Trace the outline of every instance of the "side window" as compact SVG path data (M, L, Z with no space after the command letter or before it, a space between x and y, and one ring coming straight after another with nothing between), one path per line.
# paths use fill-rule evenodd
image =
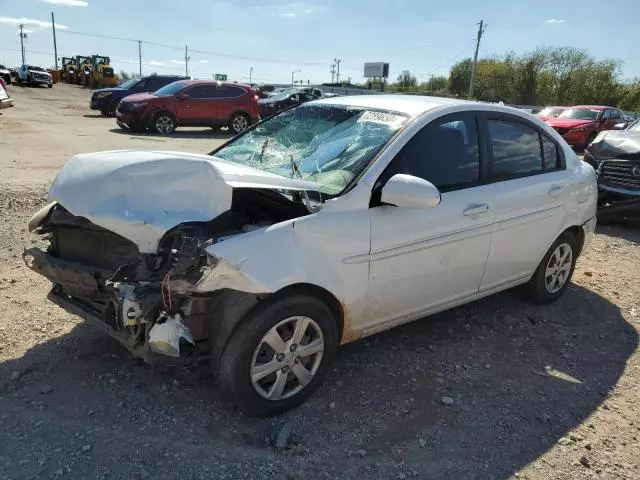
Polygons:
M185 94L189 95L189 97L194 99L211 98L211 93L209 85L197 85L189 89L184 92Z
M392 176L399 173L412 175L422 178L431 182L443 192L464 188L475 185L479 181L480 175L480 163L477 130L475 116L471 115L452 115L428 125L418 132L402 149L390 164L380 178L378 184L382 185Z
M604 110L604 111L601 118L604 120L608 120L609 119L611 115L610 110L606 109L608 110Z
M220 86L216 87L216 93L215 98L236 98L244 95L245 91L244 89L237 87L225 85Z
M559 152L559 148L557 144L546 135L542 134L541 136L542 140L544 167L544 171L550 171L562 168L561 158Z
M618 119L622 118L621 112L618 110L613 109L612 111L611 109L611 118L614 119Z
M154 78L148 78L145 85L144 86L144 90L146 91L153 92L159 89L159 87L156 79Z
M490 171L491 180L504 180L538 173L543 171L543 161L539 135L536 130L520 123L502 120L488 120L487 124L490 137L490 147L494 156Z

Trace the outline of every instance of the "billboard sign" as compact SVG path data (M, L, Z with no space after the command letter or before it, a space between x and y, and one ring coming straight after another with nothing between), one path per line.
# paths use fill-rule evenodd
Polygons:
M389 63L379 62L373 62L369 63L364 63L364 78L372 78L376 77L380 78L384 78L388 77L389 71Z

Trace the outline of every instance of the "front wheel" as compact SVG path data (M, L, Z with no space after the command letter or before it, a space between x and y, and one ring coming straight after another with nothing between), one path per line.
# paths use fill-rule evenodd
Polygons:
M47 84L48 89L49 88L52 88L53 84Z
M241 133L249 127L250 121L247 115L243 113L235 113L231 118L228 126L231 131L236 134Z
M166 112L160 112L153 117L152 126L154 131L160 134L167 135L173 133L176 127L176 123L174 117L170 113Z
M249 315L233 334L224 349L217 373L218 384L244 412L250 415L261 416L271 415L293 408L306 400L321 383L335 357L338 343L338 332L336 320L330 309L322 302L312 296L296 295L278 301Z
M575 238L570 232L564 232L552 245L543 258L529 282L524 285L524 294L530 301L540 304L547 304L556 300L562 296L569 285L575 266L578 254L577 243Z

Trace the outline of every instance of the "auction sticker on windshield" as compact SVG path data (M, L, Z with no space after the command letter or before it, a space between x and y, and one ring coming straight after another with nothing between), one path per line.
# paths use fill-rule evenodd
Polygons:
M356 122L361 123L376 123L386 125L393 128L397 128L401 126L406 119L406 117L399 115L387 112L371 111L365 111Z

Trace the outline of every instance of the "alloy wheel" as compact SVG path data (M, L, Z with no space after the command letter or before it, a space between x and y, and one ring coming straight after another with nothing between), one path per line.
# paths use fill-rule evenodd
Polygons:
M248 122L245 116L243 115L236 115L233 119L232 121L232 125L234 132L239 133L243 132L248 126Z
M157 132L163 134L167 134L171 133L174 129L174 124L173 120L170 116L166 115L162 115L157 117L155 121L155 128Z
M324 349L324 338L321 329L315 321L308 317L302 316L295 316L283 320L270 329L263 337L254 352L250 369L250 378L253 386L257 393L268 400L283 400L297 394L308 385L318 371L322 360Z
M556 248L550 257L545 270L545 289L551 294L557 293L565 284L570 276L572 265L572 249L570 245L566 243L561 243Z

